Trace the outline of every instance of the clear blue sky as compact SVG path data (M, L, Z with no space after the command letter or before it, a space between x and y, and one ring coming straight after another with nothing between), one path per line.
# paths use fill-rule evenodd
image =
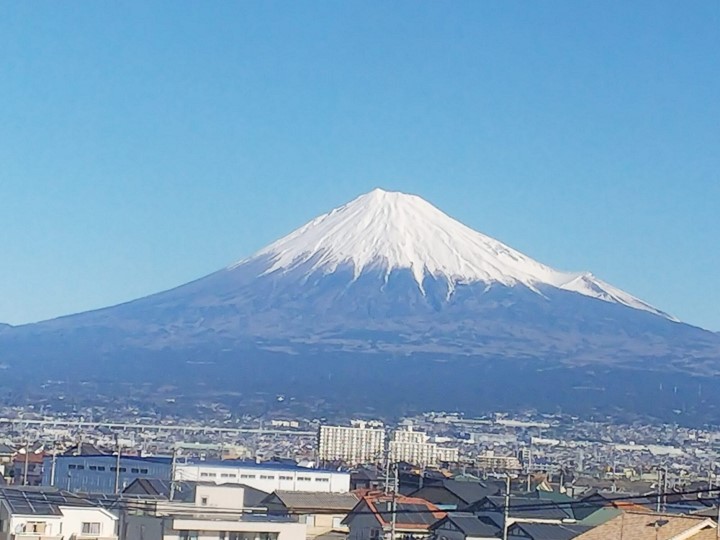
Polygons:
M0 322L23 323L125 301L200 277L247 255L313 217L377 186L417 193L460 220L552 266L570 270L589 270L688 322L720 331L720 1L397 2L361 1L216 2L0 2Z

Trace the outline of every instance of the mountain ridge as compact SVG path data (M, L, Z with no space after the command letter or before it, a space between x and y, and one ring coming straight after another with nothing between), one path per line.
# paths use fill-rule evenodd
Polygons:
M41 368L46 376L69 380L89 378L123 384L142 375L155 382L171 378L178 387L231 389L244 395L276 391L338 404L360 379L372 387L378 379L403 380L409 377L426 392L438 392L433 403L465 404L480 382L497 388L514 384L513 377L531 378L517 387L517 392L531 392L533 378L557 385L581 385L584 378L602 377L608 394L593 397L610 406L636 390L650 396L652 384L669 384L683 378L691 389L694 378L720 375L720 335L673 320L655 308L626 305L632 296L583 272L575 274L580 283L564 288L552 279L558 272L458 223L423 201L432 223L424 224L425 210L416 214L416 199L401 211L400 225L376 219L403 206L410 196L390 195L391 205L361 207L363 218L357 223L353 201L316 219L247 258L187 284L118 305L0 331L0 362L14 378ZM420 408L425 402L422 394L393 396L388 386L387 406L409 403ZM504 253L501 264L487 265L487 246ZM411 226L415 234L397 249L397 233ZM434 225L446 234L445 243L427 238ZM349 215L353 218L350 228L334 226ZM455 255L469 242L477 252ZM632 374L616 391L611 382ZM572 289L598 284L600 289L581 292ZM533 280L528 268L548 279ZM531 394L517 401L533 406ZM493 271L498 279L481 281ZM422 272L411 263L422 259ZM371 373L362 372L362 366L373 365ZM668 402L670 413L678 405Z

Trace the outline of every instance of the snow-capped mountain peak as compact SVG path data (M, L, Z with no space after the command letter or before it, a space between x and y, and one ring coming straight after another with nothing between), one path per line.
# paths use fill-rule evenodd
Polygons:
M451 292L458 285L477 282L510 286L522 284L539 293L542 286L550 286L669 317L662 312L629 294L607 284L588 273L561 272L544 265L498 241L458 222L418 196L375 189L328 213L318 217L233 267L261 258L270 261L263 274L303 268L309 273L319 272L330 274L342 267L351 267L356 278L368 269L379 270L388 275L394 270L410 270L420 290L427 275L446 280Z

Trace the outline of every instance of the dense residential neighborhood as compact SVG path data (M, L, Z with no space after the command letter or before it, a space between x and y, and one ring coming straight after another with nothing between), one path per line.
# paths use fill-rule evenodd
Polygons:
M335 424L299 418L248 419L244 425L183 420L154 422L98 422L77 428L76 419L13 411L0 424L5 441L0 447L0 465L5 486L1 490L0 539L207 540L423 540L543 540L655 538L715 539L720 488L715 468L720 436L712 431L674 426L608 424L560 416L495 414L484 418L468 418L456 413L428 413L391 423L378 420L355 420Z

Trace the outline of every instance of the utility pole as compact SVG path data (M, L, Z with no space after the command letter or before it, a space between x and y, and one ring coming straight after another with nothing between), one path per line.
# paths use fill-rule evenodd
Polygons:
M511 484L510 475L506 473L506 485L504 502L503 517L503 533L502 540L508 540L508 531L509 527L508 524L509 516L510 494L510 490Z
M171 474L170 493L169 497L170 501L173 501L176 487L175 482L176 461L177 451L177 447L174 445L173 449L171 469Z
M56 464L57 452L57 441L54 441L53 445L53 449L51 466L50 481L50 485L54 487L55 485Z
M657 485L656 492L657 490L656 512L660 514L661 504L661 472L659 468L658 467L657 474Z
M384 490L385 494L390 494L390 452L387 446L384 452L385 458L384 456L385 462L385 473Z
M23 486L27 486L28 484L29 457L29 441L26 436L25 445L25 455L23 475Z
M392 497L391 529L390 540L395 540L396 536L397 514L397 494L399 481L398 474L398 468L396 463L394 469L394 475Z
M115 434L116 444L117 457L116 461L115 480L114 493L117 494L119 493L120 484L121 454L121 448L118 433Z

